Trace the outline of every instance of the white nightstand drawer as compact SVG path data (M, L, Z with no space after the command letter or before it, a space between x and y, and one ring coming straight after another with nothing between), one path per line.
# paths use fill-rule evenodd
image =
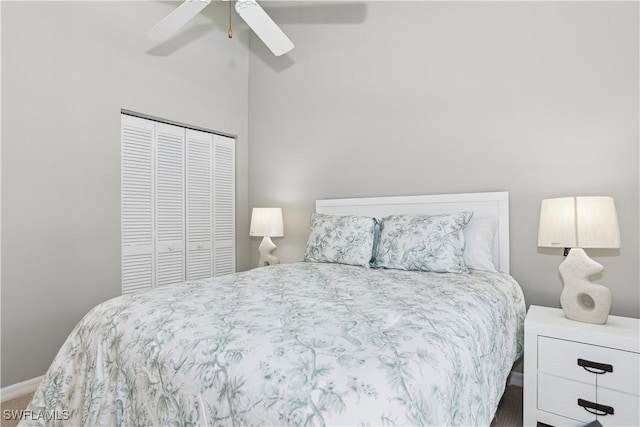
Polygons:
M538 422L550 425L579 427L596 419L606 426L640 426L640 319L609 315L606 325L592 324L573 321L567 318L561 309L531 305L525 320L524 394L523 399L523 424L527 427L535 427ZM599 416L589 413L586 409L602 413L598 409L607 411L611 406L613 414ZM606 372L602 374L590 373L584 368Z
M598 388L607 388L636 396L640 395L640 355L636 353L576 342L539 336L538 341L538 372L582 382L594 386L597 379ZM598 375L591 372L605 372Z
M601 414L605 413L610 408L612 413L606 415L598 415L597 419L605 426L640 426L640 413L638 409L638 398L639 397L606 389L598 388L596 396L596 388L588 384L578 382L545 374L538 373L538 409L585 423L595 420L596 416L579 404L580 403L592 411ZM593 406L598 403L600 407Z

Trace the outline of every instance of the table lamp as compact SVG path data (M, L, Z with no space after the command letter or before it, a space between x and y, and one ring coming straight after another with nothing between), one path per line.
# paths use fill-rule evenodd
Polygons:
M270 237L283 237L283 218L281 208L253 208L250 229L250 236L262 236L263 239L259 247L260 256L258 264L259 267L277 264L279 264L279 259L272 254L276 247Z
M620 248L620 236L616 210L613 197L567 197L542 200L540 214L538 241L538 247L564 247L566 258L558 267L564 283L560 300L562 308L567 318L587 323L602 324L606 323L611 308L612 298L610 290L605 286L591 282L588 278L603 271L604 267L587 256L583 248Z

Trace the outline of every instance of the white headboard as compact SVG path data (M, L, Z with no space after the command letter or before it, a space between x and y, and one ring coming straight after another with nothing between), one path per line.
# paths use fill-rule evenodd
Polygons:
M473 193L409 196L316 200L316 212L325 214L344 215L359 215L375 217L382 217L395 214L433 214L454 213L464 211L473 211L475 217L495 216L498 220L498 226L494 242L493 260L497 270L509 273L509 215L508 192L487 192L483 193Z

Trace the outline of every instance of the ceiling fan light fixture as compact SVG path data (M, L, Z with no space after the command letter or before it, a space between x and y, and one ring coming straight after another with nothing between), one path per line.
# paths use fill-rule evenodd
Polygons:
M276 56L280 56L292 50L294 46L294 44L255 0L238 0L235 7L236 11L251 29ZM147 35L152 38L158 40L163 40L168 38L206 7L213 0L185 0L181 5L148 31ZM228 37L232 39L233 33L230 22L229 29L227 33Z

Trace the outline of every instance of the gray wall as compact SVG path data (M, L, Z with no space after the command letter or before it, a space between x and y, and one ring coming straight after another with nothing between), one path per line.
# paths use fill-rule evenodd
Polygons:
M74 325L95 304L120 294L120 108L128 109L238 135L237 154L238 267L243 270L249 266L247 162L248 118L248 32L237 27L233 41L226 38L227 3L213 3L194 23L190 30L169 42L155 47L145 39L144 32L175 8L177 3L155 2L104 3L88 2L1 2L2 12L2 387L43 374Z
M286 237L274 240L282 261L301 260L315 199L509 190L510 202L512 275L522 284L528 304L559 306L561 250L537 249L537 230L540 201L545 198L574 195L612 195L617 203L622 239L621 250L587 250L606 270L596 281L611 288L614 300L612 314L640 317L639 287L639 44L638 3L550 2L373 2L357 5L329 3L315 7L287 2L273 16L297 45L285 61L269 57L261 44L252 42L249 79L249 206L283 206ZM251 239L252 263L257 262L258 239Z

